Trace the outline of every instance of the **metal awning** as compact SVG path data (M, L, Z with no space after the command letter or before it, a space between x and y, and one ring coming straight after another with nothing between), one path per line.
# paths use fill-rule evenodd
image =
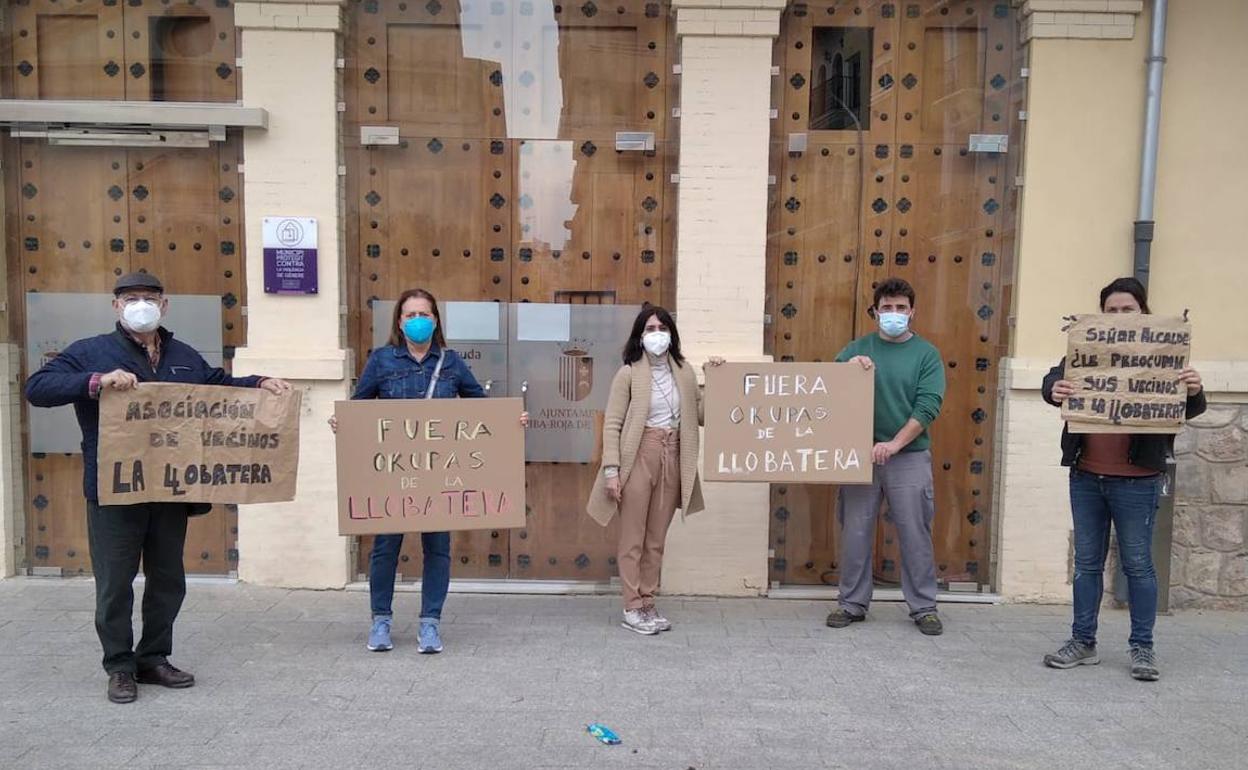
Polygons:
M268 113L264 108L246 107L236 103L107 101L97 100L0 100L0 126L9 126L12 136L20 138L43 138L52 144L94 146L205 146L214 141L223 141L229 128L267 129Z

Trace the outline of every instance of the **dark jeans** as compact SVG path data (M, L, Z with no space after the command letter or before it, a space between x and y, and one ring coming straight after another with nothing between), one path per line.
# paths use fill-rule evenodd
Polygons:
M421 534L423 557L423 570L421 590L421 619L440 619L449 586L451 558L451 537L449 532L426 532ZM399 554L404 538L404 534L384 534L375 537L369 561L371 606L373 616L393 616L392 604Z
M88 537L96 590L96 628L103 650L103 668L110 673L148 669L166 661L172 651L173 625L187 591L183 559L189 509L183 504L140 504L120 506L102 506L88 500ZM133 645L133 583L141 562L146 580L142 604L142 634L137 649Z
M1072 468L1070 479L1070 492L1074 529L1075 561L1073 592L1073 638L1095 645L1098 617L1103 591L1103 575L1109 544L1111 521L1116 532L1120 559L1128 584L1131 630L1129 642L1132 646L1152 647L1158 599L1158 586L1151 553L1155 521L1162 482L1161 475L1139 478L1094 475Z

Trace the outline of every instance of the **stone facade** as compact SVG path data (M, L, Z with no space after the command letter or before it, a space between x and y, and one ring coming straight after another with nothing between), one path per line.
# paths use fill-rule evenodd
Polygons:
M1192 421L1178 437L1175 449L1178 463L1171 582L1171 607L1190 607L1248 609L1248 404L1211 404L1207 413Z

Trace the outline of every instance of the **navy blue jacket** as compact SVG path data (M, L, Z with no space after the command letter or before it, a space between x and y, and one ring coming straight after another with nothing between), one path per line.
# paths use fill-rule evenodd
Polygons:
M131 372L142 382L166 382L247 387L256 387L263 378L258 376L234 378L220 368L212 367L191 346L174 339L172 332L161 327L158 331L161 339L161 357L154 371L143 347L122 330L119 323L114 332L76 341L27 379L25 394L31 405L39 407L54 407L73 404L83 437L84 493L88 501L97 502L97 460L99 403L89 393L90 379L93 373L105 374L119 368ZM196 506L198 513L208 510L206 506Z
M416 361L405 346L388 345L375 349L369 358L356 386L352 399L358 400L378 398L393 399L424 399L440 355L446 357L433 392L434 398L484 398L486 393L459 354L449 348L441 350L435 342L422 362Z

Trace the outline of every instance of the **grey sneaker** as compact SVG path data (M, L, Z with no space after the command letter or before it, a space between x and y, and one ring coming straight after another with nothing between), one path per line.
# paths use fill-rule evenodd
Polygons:
M392 616L374 616L366 648L371 651L388 651L393 649L391 637Z
M658 631L671 631L672 625L669 620L657 611L657 607L651 606L652 607L643 608L643 612Z
M625 628L643 635L654 635L659 633L659 630L651 620L648 614L641 610L626 610L623 615L623 620L621 624Z
M918 618L914 621L923 635L936 636L943 634L943 625L936 613L929 613Z
M1133 645L1130 650L1131 664L1131 675L1134 679L1142 681L1157 681L1160 677L1160 673L1156 663L1155 655L1153 649Z
M1082 665L1095 665L1100 663L1095 646L1075 639L1070 639L1055 653L1045 655L1043 661L1046 666L1061 669L1067 669Z
M443 646L439 632L439 624L435 621L426 619L422 619L420 623L418 639L418 653L425 654L434 654L442 652Z
M852 623L861 622L865 620L865 615L860 615L851 613L840 607L830 611L826 619L826 626L834 628L841 628L849 626Z

